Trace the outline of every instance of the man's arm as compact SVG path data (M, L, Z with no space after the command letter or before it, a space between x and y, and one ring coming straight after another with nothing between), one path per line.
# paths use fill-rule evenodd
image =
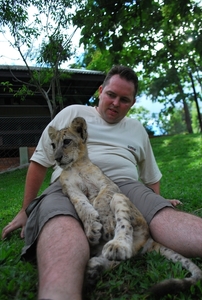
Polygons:
M160 182L158 182L156 183L151 185L147 185L148 187L153 189L155 193L160 195ZM174 199L166 199L175 207L178 205L182 205L182 202L180 200Z
M155 193L160 195L160 181L159 181L155 183L150 185L146 185L150 188L153 189Z
M24 228L27 220L27 216L26 215L25 210L32 200L36 197L45 177L47 168L35 162L31 162L27 173L25 187L24 198L22 208L11 222L5 227L4 228L2 232L2 239L3 239L10 233L15 230L19 228L22 228L21 233L21 238L25 237L24 236Z
M46 174L47 168L35 162L31 162L27 173L25 185L24 199L23 204L23 208L26 209L27 207L31 202L36 197L41 186L44 180Z

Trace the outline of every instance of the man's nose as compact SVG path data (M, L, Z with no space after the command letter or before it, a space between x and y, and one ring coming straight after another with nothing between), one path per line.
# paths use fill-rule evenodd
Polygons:
M113 104L113 105L117 107L118 105L119 107L120 101L118 97L116 97L115 99L114 97Z

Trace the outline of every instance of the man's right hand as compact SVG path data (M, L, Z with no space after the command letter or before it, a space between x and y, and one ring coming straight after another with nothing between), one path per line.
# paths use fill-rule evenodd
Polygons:
M5 239L8 235L10 233L15 230L19 228L22 228L20 235L21 238L24 238L24 230L27 219L27 216L25 210L22 208L12 221L5 226L2 231L2 239Z

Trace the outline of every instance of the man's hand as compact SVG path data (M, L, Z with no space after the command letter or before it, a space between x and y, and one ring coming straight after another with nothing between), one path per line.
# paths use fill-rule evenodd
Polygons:
M180 200L174 199L166 199L175 207L178 205L182 205L183 204Z
M15 230L19 228L22 228L20 236L22 237L20 238L24 238L24 228L27 220L27 216L24 209L22 208L12 221L7 225L3 228L2 235L2 239L6 238L8 235L10 233Z

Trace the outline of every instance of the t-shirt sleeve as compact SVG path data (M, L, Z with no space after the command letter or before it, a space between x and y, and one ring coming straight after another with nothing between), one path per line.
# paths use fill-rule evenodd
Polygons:
M47 168L53 166L55 163L54 156L53 158L53 153L51 145L51 141L48 134L48 125L44 130L39 141L37 146L30 160L33 161L34 161L42 165Z
M140 179L144 184L148 185L153 184L157 182L161 179L162 175L162 174L159 169L150 143L149 137L148 136L145 140L144 146L143 149L142 157L138 165L139 165L139 175Z

